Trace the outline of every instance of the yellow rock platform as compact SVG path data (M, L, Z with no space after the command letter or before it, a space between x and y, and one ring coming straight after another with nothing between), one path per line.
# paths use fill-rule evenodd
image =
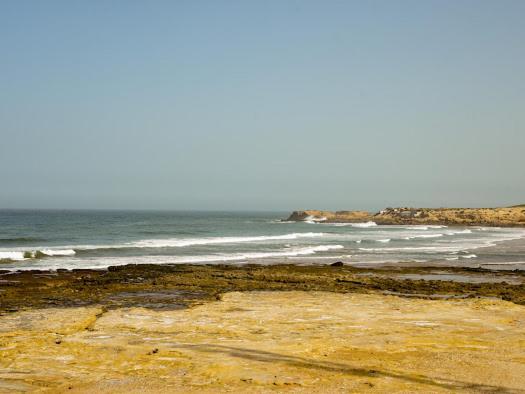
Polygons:
M525 392L525 307L502 301L484 300L431 301L390 296L315 292L251 292L225 294L221 300L185 310L159 311L137 308L104 311L95 307L32 310L0 316L0 392L22 392L26 391L127 393L152 392L251 392L313 392L317 393L358 392L406 393L411 392Z

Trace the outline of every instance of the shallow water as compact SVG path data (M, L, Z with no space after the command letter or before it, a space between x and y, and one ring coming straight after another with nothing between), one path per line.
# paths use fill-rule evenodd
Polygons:
M417 280L431 280L450 281L466 283L501 283L505 282L511 284L519 284L523 283L522 277L506 276L492 276L485 274L478 275L466 274L457 274L437 273L432 274L407 274L391 275L395 278Z
M136 263L172 264L183 263L275 263L290 262L299 264L328 263L339 260L349 263L370 264L404 262L421 263L440 262L449 265L462 265L475 266L490 264L491 269L510 268L525 268L525 228L454 227L438 226L378 226L373 223L297 223L280 221L287 216L286 212L259 213L255 212L175 212L139 211L0 211L0 251L1 269L105 268L109 266Z

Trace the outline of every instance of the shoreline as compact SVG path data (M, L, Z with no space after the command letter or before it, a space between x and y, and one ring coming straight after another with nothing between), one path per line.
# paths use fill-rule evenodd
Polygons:
M110 267L106 270L68 270L48 271L38 270L0 273L0 314L37 307L104 305L109 308L120 305L136 306L147 305L156 308L179 307L220 298L221 294L233 291L326 291L340 293L395 294L400 296L424 298L473 298L480 297L497 298L525 306L525 270L503 271L482 268L390 265L367 267L320 265L302 265L287 264L265 265L248 264L238 265L193 265L189 264L171 265L130 265Z
M382 392L525 392L525 358L520 346L525 334L525 271L506 272L464 267L391 267L360 268L346 265L300 266L291 264L271 265L186 265L131 265L111 267L106 270L76 270L7 272L0 275L0 393L10 391L67 393L187 393L248 392L263 393L279 391L310 393L377 391Z

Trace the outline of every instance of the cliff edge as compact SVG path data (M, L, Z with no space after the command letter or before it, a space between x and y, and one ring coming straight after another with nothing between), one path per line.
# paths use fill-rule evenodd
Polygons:
M399 224L418 225L452 225L475 226L499 226L504 227L525 226L525 206L521 206L494 208L410 208L406 207L400 208L386 208L375 214L364 211L329 211L311 210L295 211L288 217L287 221L328 222L326 223L342 222L351 223L372 221L378 224L393 225Z

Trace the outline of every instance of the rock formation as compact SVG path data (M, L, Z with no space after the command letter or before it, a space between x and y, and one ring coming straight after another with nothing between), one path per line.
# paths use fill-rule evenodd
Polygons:
M289 216L288 221L305 221L334 223L339 222L352 223L373 221L378 224L421 224L462 225L469 226L473 225L490 226L525 226L525 206L516 206L512 207L492 208L411 208L407 207L397 208L386 208L374 214L363 211L325 211L313 210L295 211Z

